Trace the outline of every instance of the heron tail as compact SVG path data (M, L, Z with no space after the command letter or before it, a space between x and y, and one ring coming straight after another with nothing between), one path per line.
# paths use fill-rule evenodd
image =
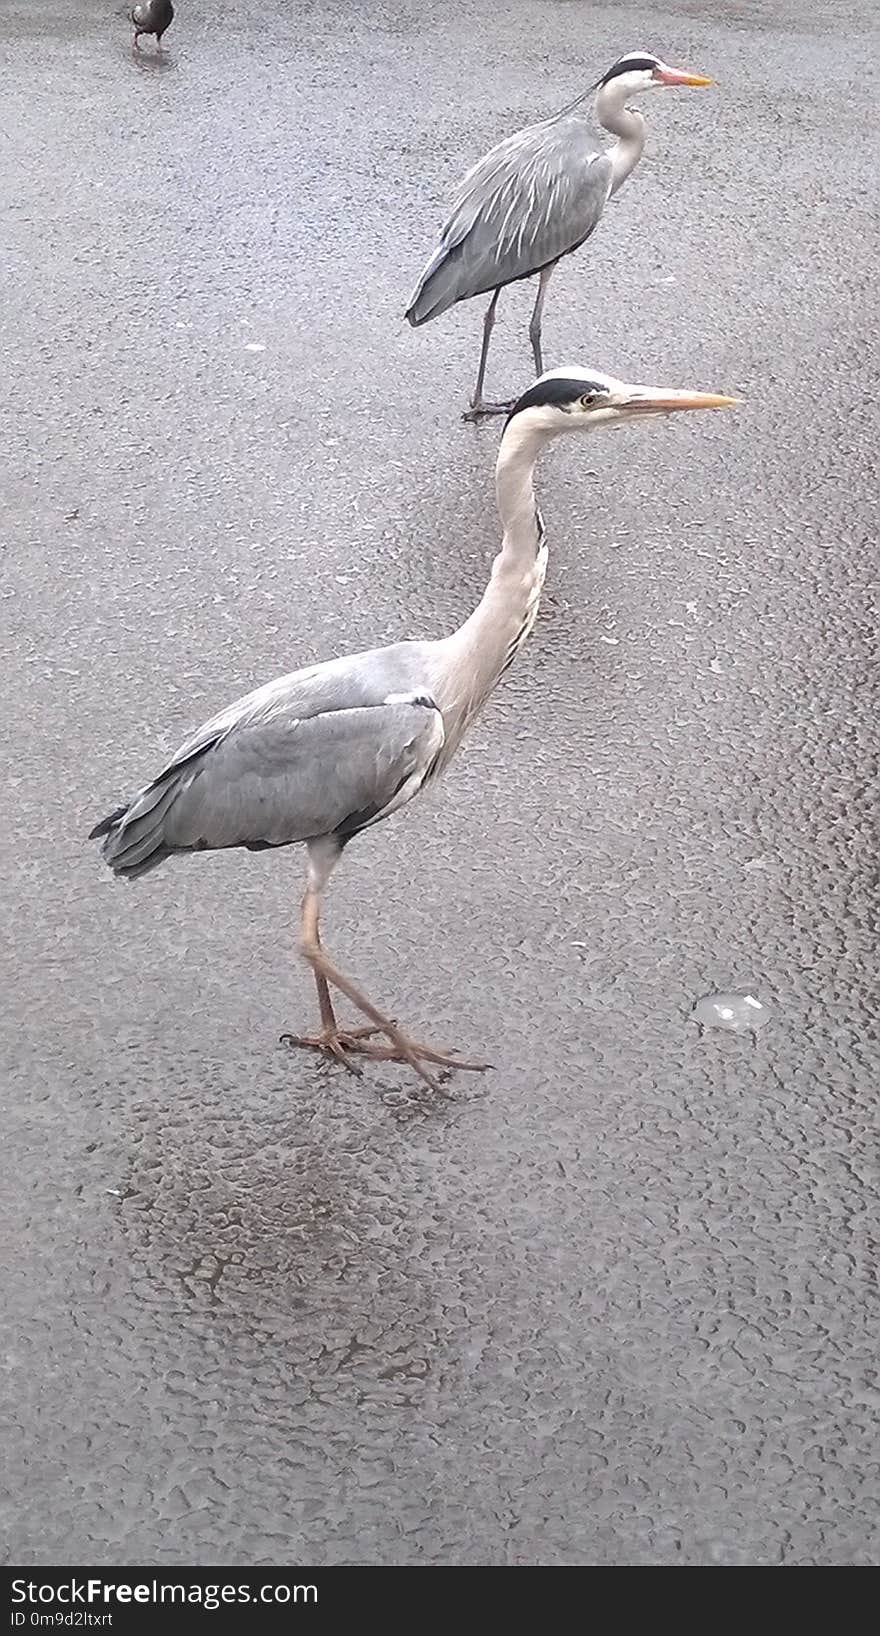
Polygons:
M89 839L103 839L102 856L114 873L127 879L134 879L150 871L171 855L172 849L165 844L163 821L168 810L179 792L176 779L166 779L147 789L128 806L120 806L97 824L90 832Z
M89 840L97 839L107 835L117 826L128 810L127 806L122 805L109 814L91 829L88 836Z
M413 327L417 327L439 316L453 306L462 296L459 280L457 247L441 246L427 265L418 283L405 313L405 317Z

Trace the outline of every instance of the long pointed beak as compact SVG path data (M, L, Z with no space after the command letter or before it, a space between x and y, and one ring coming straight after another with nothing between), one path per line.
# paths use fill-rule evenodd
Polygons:
M647 388L635 388L619 405L622 410L648 414L652 413L663 414L681 410L701 410L734 407L743 400L729 396L696 392Z
M676 86L705 87L713 85L714 81L709 77L702 75L663 66L655 70L655 78L665 85Z

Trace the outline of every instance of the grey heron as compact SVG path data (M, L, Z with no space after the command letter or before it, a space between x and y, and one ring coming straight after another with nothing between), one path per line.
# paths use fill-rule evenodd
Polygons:
M291 1045L318 1049L352 1067L352 1054L407 1062L435 1089L427 1064L478 1070L487 1067L412 1041L329 956L320 940L321 897L346 845L358 834L403 807L447 766L462 737L529 635L537 614L547 560L544 528L533 488L534 463L547 441L564 432L623 425L675 411L720 408L738 401L724 396L629 385L605 374L573 368L545 374L519 398L503 432L496 464L496 494L503 535L482 600L459 628L443 639L406 641L309 666L270 682L221 711L187 739L155 779L94 827L89 838L103 838L103 857L117 876L135 880L177 854L233 847L261 850L304 843L307 855L306 884L300 912L299 949L315 978L322 1027L313 1035L282 1035ZM367 1019L367 1027L341 1028L330 995L335 988Z
M129 17L134 29L132 44L134 50L139 50L138 42L141 35L155 35L157 46L161 50L162 36L172 22L174 15L172 0L140 0L131 9Z
M631 173L643 151L645 125L641 114L625 106L633 95L659 87L712 85L708 77L671 67L645 52L632 52L621 57L593 87L595 120L618 140L607 150L592 132L583 104L589 91L553 117L522 130L493 147L464 177L441 232L439 245L423 271L404 315L415 328L437 317L459 302L493 291L484 320L481 354L475 388L465 419L510 411L511 404L485 402L483 388L490 342L500 290L508 284L538 275L538 286L529 331L537 376L543 374L542 315L549 277L560 258L578 249L596 230L607 203Z

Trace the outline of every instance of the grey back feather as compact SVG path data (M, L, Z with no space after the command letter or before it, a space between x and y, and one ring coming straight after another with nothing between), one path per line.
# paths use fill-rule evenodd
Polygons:
M405 315L414 326L436 317L457 302L531 275L578 247L596 229L608 198L612 179L612 161L581 113L569 112L526 129L498 144L466 175L442 231L440 245L423 272Z

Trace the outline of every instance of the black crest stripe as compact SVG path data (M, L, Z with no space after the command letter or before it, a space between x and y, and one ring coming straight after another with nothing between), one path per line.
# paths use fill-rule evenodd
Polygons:
M633 71L653 71L658 65L658 60L647 56L633 56L622 58L611 67L599 83L605 85L618 76Z
M537 382L524 393L515 404L508 418L507 425L519 413L525 409L550 405L563 406L574 403L582 396L592 392L601 393L606 390L602 383L583 378L554 377Z

